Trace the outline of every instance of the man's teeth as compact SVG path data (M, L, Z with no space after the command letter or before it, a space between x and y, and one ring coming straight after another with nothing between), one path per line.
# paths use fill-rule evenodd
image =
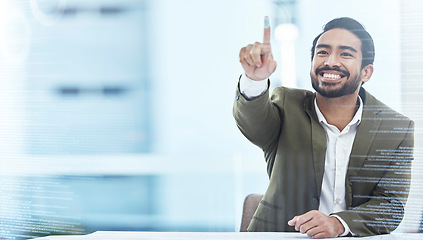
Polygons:
M337 74L333 74L325 73L324 72L323 77L328 78L337 79L341 78L341 76Z

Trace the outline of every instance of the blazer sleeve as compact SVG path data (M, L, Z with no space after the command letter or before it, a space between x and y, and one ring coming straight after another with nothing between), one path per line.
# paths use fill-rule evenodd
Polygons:
M270 101L269 96L269 91L267 91L262 95L256 98L249 100L244 97L240 92L239 87L237 87L236 96L233 108L233 113L237 126L246 138L266 152L270 149L276 148L277 140L278 139L281 125L281 113L279 108Z
M411 163L413 159L414 135L414 121L409 121L408 128L405 128L405 133L396 148L392 149L392 153L387 149L384 154L377 155L376 151L372 152L373 156L367 156L371 159L367 163L371 168L375 175L382 171L382 177L369 177L357 176L354 180L350 189L353 200L361 204L355 206L353 205L350 209L340 212L334 214L342 218L348 225L351 232L360 236L366 236L389 233L397 228L403 218L405 205L408 197L411 173ZM370 194L366 195L362 190L370 185L374 187ZM379 162L382 157L385 163L378 165L374 162Z

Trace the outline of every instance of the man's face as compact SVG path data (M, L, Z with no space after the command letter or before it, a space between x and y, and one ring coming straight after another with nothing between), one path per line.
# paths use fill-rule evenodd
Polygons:
M316 44L314 55L311 66L310 74L313 88L323 96L330 98L335 98L354 93L361 85L361 65L362 61L361 42L359 38L348 30L339 28L335 28L324 33L318 40Z

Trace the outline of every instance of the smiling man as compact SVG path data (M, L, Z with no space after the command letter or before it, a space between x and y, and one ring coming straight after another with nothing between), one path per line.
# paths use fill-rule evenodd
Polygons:
M316 92L311 92L306 90L276 87L269 99L269 77L277 68L271 52L269 20L266 16L263 43L256 42L241 49L239 57L245 73L240 78L233 112L238 127L245 136L264 151L269 179L269 186L249 226L248 231L299 231L311 237L318 238L345 236L365 236L388 233L395 229L403 218L404 208L408 196L414 138L413 134L414 122L389 108L362 88L363 83L369 81L373 73L374 47L372 38L360 23L350 18L341 18L335 19L326 24L322 33L317 36L313 42L310 75L312 85Z

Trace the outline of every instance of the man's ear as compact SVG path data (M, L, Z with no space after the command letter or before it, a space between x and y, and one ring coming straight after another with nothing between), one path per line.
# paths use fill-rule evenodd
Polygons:
M361 78L362 82L366 82L369 81L373 73L374 69L372 64L368 64L368 65L364 67L361 71Z

